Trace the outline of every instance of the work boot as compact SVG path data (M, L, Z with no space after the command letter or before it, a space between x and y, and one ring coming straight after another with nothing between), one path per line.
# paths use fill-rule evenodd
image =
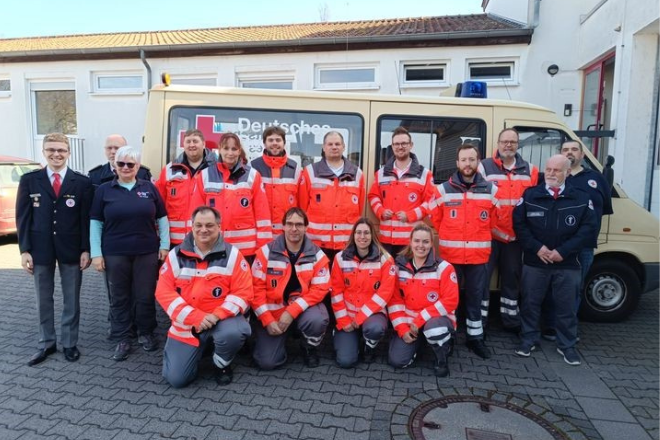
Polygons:
M217 384L223 386L228 385L232 382L233 378L233 371L230 365L229 365L224 368L216 368L214 375Z
M481 339L476 339L467 341L466 345L468 349L474 352L475 354L483 359L488 359L492 356L489 350Z
M317 352L316 348L303 343L301 346L304 364L310 368L315 368L319 366L320 362Z
M446 354L445 347L440 347L436 350L433 351L436 355L436 361L434 365L434 373L436 377L448 377L450 373L449 371L447 358Z

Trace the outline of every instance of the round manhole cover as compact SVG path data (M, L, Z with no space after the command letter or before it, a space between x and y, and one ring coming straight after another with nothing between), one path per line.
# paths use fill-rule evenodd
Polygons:
M409 431L412 438L416 440L525 440L529 439L542 440L567 440L564 434L543 418L516 405L476 396L450 396L426 402L413 410L409 420Z

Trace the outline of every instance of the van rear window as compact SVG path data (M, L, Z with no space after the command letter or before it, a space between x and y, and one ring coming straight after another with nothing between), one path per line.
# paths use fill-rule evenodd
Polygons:
M232 132L239 135L249 160L260 157L263 151L262 135L264 130L271 125L278 125L286 131L286 148L289 156L303 166L320 160L324 135L329 131L338 131L343 135L346 146L345 156L362 168L363 154L364 122L360 115L349 113L334 113L287 110L203 107L186 107L178 106L171 108L169 118L168 157L170 161L182 152L183 133L190 128L197 128L204 133L207 145L216 148L223 133Z

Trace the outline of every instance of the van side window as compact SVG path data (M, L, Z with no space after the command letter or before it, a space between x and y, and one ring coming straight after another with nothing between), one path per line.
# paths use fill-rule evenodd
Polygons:
M516 126L515 129L519 132L520 138L518 152L522 157L526 161L537 166L541 172L544 170L545 164L548 158L559 153L562 143L570 138L565 132L555 129L532 127L522 127Z
M420 163L433 172L434 183L438 184L447 180L456 170L456 156L458 147L465 143L472 143L478 147L483 158L485 149L483 140L486 135L486 125L484 121L475 119L449 118L435 118L388 116L381 116L378 121L378 133L376 157L376 162L379 167L385 164L392 156L391 140L394 129L400 126L405 127L410 133L414 145L412 151L417 157Z
M222 133L231 132L238 134L249 161L261 156L263 151L262 133L270 125L280 125L286 132L286 147L288 156L303 166L320 160L324 135L329 131L337 131L341 133L346 145L345 155L354 163L362 167L363 156L364 122L361 116L352 113L289 111L262 109L203 107L186 107L178 106L170 109L168 134L167 156L171 162L182 152L183 133L190 128L198 128L203 132L208 145L214 143L218 146Z

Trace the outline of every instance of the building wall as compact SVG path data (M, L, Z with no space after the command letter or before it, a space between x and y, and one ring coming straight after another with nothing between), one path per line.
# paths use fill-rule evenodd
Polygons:
M352 89L359 92L436 96L466 79L468 60L514 60L519 71L526 62L528 45L517 45L434 48L419 48L403 50L369 50L314 53L152 59L147 59L152 71L153 84L160 82L160 73L167 72L176 75L215 77L219 86L236 86L239 75L254 75L268 77L282 73L294 76L294 89L311 90L315 87L315 65L377 65L376 88ZM123 134L131 145L141 145L147 100L147 71L140 58L129 60L87 61L72 61L41 63L0 63L0 75L10 75L12 91L9 97L0 98L0 135L4 141L0 145L0 153L42 160L39 144L34 147L30 99L30 81L66 80L75 82L78 126L78 135L85 139L85 171L105 161L102 148L105 136L115 133ZM410 61L439 61L447 63L446 80L442 87L400 87L400 63ZM141 74L144 78L144 89L138 93L101 94L93 92L92 79L95 72ZM524 84L518 80L506 86L497 83L489 85L489 96L495 98L521 100Z

